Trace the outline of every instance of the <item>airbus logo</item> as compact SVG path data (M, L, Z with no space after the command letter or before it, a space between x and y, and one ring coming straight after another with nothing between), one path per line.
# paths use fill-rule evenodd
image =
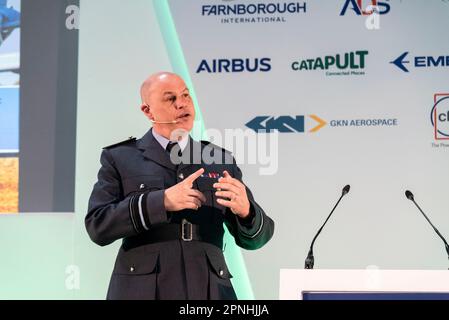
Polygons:
M251 72L269 72L271 69L271 58L242 58L237 59L214 59L210 60L202 59L195 73L200 73L204 72L209 73L228 73Z
M439 56L418 56L412 57L412 61L408 59L409 52L407 51L402 54L394 60L389 63L393 64L401 70L408 73L410 66L417 68L429 68L434 67L432 68L443 67L449 67L449 55L447 56L443 55Z
M271 116L258 116L253 119L244 125L256 132L268 132L277 131L283 133L293 133L297 132L301 133L305 132L305 123L306 117L302 115L298 115L294 116L281 116L277 117ZM315 115L310 115L307 117L313 120L313 127L307 132L316 132L326 125L327 122Z

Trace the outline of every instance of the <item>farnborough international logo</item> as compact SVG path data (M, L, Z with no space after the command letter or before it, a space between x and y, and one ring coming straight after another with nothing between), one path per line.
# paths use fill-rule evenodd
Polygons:
M369 52L366 50L362 50L358 51L353 51L342 54L330 55L322 57L300 59L293 62L291 65L292 70L306 72L321 70L319 71L325 71L325 76L361 76L365 75L366 58Z
M431 120L432 125L434 130L434 140L449 140L449 93L438 93L434 95L434 104L430 114ZM442 143L438 144L433 144L434 147L444 146L449 148L449 144Z
M306 13L306 2L269 2L249 3L236 3L232 0L223 0L223 4L217 5L201 5L201 14L203 17L218 18L220 23L227 24L258 23L272 23L287 22L288 18L295 15Z

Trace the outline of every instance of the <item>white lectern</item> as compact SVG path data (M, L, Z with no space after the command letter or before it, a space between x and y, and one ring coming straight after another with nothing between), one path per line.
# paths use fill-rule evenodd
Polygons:
M280 269L280 287L279 296L280 300L323 299L335 299L339 300L346 299L381 299L385 300L392 299L449 299L449 270L385 270L373 269L359 270L299 269Z

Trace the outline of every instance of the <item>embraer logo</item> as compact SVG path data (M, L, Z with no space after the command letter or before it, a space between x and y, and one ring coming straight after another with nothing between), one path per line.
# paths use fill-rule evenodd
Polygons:
M445 68L449 67L449 55L431 56L415 56L410 59L412 60L406 60L409 52L405 52L394 60L390 62L396 66L400 69L405 72L409 72L409 68L441 68L441 67Z
M405 72L409 72L409 71L405 66L404 64L407 64L411 61L406 61L404 60L406 56L407 56L409 52L406 52L404 53L394 60L389 63L391 63L395 65L403 71Z
M276 130L282 133L301 132L299 133L305 132L305 116L301 115L295 116L281 116L277 117L263 116L258 116L253 119L244 125L256 132L268 132ZM312 119L314 127L307 131L309 132L315 132L319 130L327 124L324 120L315 115L311 115L307 116Z

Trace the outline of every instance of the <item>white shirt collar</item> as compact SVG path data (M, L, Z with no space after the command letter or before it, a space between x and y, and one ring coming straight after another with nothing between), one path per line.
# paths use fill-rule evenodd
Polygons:
M153 128L152 131L152 133L154 137L162 147L165 150L170 140L159 134ZM188 143L189 139L189 135L185 135L187 136L182 137L182 139L178 141L177 141L180 147L181 151L184 151Z

